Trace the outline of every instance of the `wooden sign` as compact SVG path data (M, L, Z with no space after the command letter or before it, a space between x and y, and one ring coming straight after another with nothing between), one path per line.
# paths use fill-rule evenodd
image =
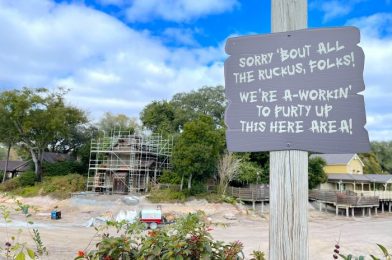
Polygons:
M226 41L226 53L231 56L225 61L225 93L229 102L224 119L227 126L227 145L229 151L245 152L256 151L298 150L327 153L367 152L370 148L368 134L364 127L366 120L363 95L357 94L365 89L363 78L364 54L361 48L357 45L360 41L360 32L355 26L323 29L308 29L289 32L231 38Z

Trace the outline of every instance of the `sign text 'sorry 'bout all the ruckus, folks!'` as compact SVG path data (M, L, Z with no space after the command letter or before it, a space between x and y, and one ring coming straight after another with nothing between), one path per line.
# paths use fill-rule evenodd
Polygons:
M225 61L225 92L228 102L225 116L227 143L229 151L247 152L252 151L272 151L293 149L323 153L335 153L366 152L370 149L368 134L365 128L366 120L364 98L360 93L365 89L363 78L364 54L361 48L357 45L360 41L360 33L356 27L338 27L340 28L310 29L270 34L228 38L225 51L231 56Z

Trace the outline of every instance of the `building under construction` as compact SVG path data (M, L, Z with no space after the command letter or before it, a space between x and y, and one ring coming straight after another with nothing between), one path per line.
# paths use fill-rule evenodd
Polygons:
M147 191L149 183L156 183L157 177L161 174L163 170L170 168L170 160L172 151L173 143L172 139L165 139L160 135L155 134L147 136L132 134L128 131L112 131L110 136L105 136L91 141L90 159L87 186L88 191L126 194L132 192Z

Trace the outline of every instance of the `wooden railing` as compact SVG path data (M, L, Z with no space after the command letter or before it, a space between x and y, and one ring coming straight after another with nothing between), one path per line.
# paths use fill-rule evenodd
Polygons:
M392 200L392 191L359 191L355 192L359 195L368 196L375 196L379 197L380 200Z
M262 187L256 188L244 188L228 187L226 191L226 195L238 198L241 200L246 201L264 201L269 200L269 189L267 188L260 188Z
M341 205L358 206L369 206L373 205L375 206L379 205L379 198L376 196L360 196L351 191L343 192L330 191L318 190L310 190L309 193L309 198L318 200L330 203L333 203Z

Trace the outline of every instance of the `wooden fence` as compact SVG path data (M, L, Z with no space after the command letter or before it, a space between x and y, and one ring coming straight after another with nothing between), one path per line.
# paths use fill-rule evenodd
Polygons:
M231 187L228 187L226 191L226 195L238 198L243 201L268 201L269 199L269 189L264 187L240 188L238 188L230 186Z
M313 199L329 203L333 203L337 205L346 205L355 207L368 206L379 206L379 198L372 196L359 196L354 193L350 191L342 192L331 191L319 190L310 190L309 193L309 199Z

